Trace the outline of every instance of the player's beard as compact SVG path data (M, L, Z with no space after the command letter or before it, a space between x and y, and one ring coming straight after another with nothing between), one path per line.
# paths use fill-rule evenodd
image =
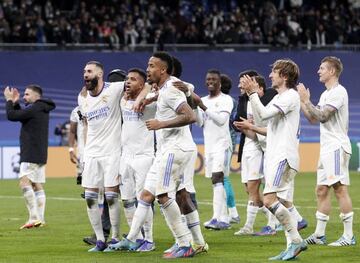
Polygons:
M97 76L95 76L95 77L88 82L89 81L85 81L85 85L87 90L91 91L95 89L96 88L98 84L98 80L99 80Z

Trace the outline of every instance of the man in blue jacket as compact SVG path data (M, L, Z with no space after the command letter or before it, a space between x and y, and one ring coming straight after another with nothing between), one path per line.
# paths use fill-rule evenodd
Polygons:
M48 136L49 116L49 112L55 109L55 104L52 100L42 98L42 89L37 85L30 85L26 87L23 98L25 102L25 107L23 110L19 104L20 96L19 91L15 88L6 87L4 91L4 95L6 102L6 111L8 120L21 122L20 143L20 172L19 176L20 180L19 185L23 193L26 205L29 212L29 220L19 229L24 229L42 226L45 224L44 215L46 198L43 186L45 182L45 165L47 161Z

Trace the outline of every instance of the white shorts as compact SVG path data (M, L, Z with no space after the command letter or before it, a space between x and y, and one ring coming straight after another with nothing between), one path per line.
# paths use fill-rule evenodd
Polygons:
M158 178L156 188L156 196L166 193L176 192L184 188L185 188L184 181L184 171L187 163L190 162L194 151L184 151L178 148L174 148L168 149L159 154L160 162L157 162L157 172Z
M350 185L349 170L349 162L351 155L346 152L341 148L335 151L320 155L317 172L317 185L325 185L329 186L333 185L338 182L344 185Z
M260 180L264 177L263 172L263 163L264 159L263 156L263 152L261 151L255 150L257 151L252 151L244 152L242 156L241 163L241 179L242 183L247 183L248 181L255 180Z
M276 193L278 197L286 201L293 202L294 185L294 181L297 171L291 168L288 163L286 159L285 160L271 164L267 164L265 167L265 187L263 192L264 194L271 193Z
M213 173L219 172L223 172L225 177L229 175L230 167L231 150L230 149L226 149L224 150L220 150L217 152L205 154L205 177L210 178L211 178Z
M45 183L45 164L39 164L24 162L23 161L20 165L19 179L25 176L33 183Z
M120 181L119 170L120 157L120 153L116 153L108 156L102 157L94 157L84 156L84 168L82 176L82 186L86 188L113 187L119 185Z
M146 175L150 168L153 162L154 158L153 156L145 155L133 155L131 156L123 154L120 161L120 184L121 200L127 200L135 198L140 198L141 191L144 189L144 186Z
M160 158L156 158L158 157L156 156L149 170L146 175L144 185L144 189L151 193L152 195L156 196L156 189L158 177L157 174L158 165L159 167Z
M184 184L187 192L192 193L196 193L193 180L195 169L195 165L197 158L197 152L196 150L192 152L191 160L187 163L185 164L184 175Z

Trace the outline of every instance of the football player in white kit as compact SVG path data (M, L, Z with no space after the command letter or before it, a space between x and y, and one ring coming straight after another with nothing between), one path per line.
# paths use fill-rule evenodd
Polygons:
M236 224L240 223L240 217L237 210L234 191L232 185L229 174L224 174L224 185L226 196L227 206L230 218L230 223L236 223ZM231 165L232 158L237 142L238 136L237 132L232 124L235 119L236 114L237 110L237 102L232 96L233 103L233 107L232 111L230 115L229 127L232 144L230 155L228 159ZM232 87L232 81L229 76L225 74L221 74L221 92L225 94L229 95L230 91ZM230 167L229 172L230 174Z
M84 169L82 177L82 185L85 189L85 197L89 219L97 238L96 246L88 251L93 252L103 251L106 247L105 239L102 226L101 215L98 205L98 200L99 188L105 187L105 197L108 203L112 234L112 242L117 242L119 234L119 169L121 146L121 120L120 99L123 94L124 82L120 82L108 83L103 81L104 70L102 63L95 61L90 61L85 66L83 76L88 95L81 100L81 109L87 121L87 125L86 144L84 150Z
M168 193L176 191L186 191L182 182L185 164L191 160L192 153L197 148L186 126L196 121L196 117L189 105L186 102L186 98L183 92L174 87L172 83L178 79L170 76L172 72L172 59L170 55L164 52L155 52L149 60L147 70L148 81L155 84L159 87L159 95L157 101L156 119L146 121L146 125L149 130L156 130L158 150L154 162L147 175L145 185L140 197L129 234L117 244L108 246L111 248L116 249L136 250L139 246L136 237L140 229L144 222L152 203L156 196L161 205L166 221L178 243L178 248L170 253L164 254L164 258L169 258L192 257L195 252L191 245L191 236L186 224L182 220L180 210L175 200L168 197ZM196 222L195 218L193 224L199 226L199 217Z
M156 107L156 103L148 104L142 113L135 112L133 108L136 98L145 86L146 78L146 73L142 70L138 68L131 68L128 72L125 84L125 93L121 101L121 106L123 125L122 129L121 144L122 148L120 166L120 187L121 197L124 206L125 216L130 227L131 227L132 221L136 208L136 204L144 187L146 175L150 168L154 160L155 140L153 131L148 131L144 121L155 118ZM145 236L141 246L137 250L143 252L155 250L155 245L153 241L152 230L153 212L150 208L146 220L143 227ZM140 235L137 239L142 239Z
M194 182L195 165L197 157L197 148L192 154L190 161L185 164L184 173L183 183L186 191L180 191L176 193L176 200L180 208L181 212L185 219L188 227L192 235L192 246L197 254L204 252L208 252L209 248L208 244L206 243L202 234L199 220L198 209L196 198L196 192ZM197 108L193 99L194 90L195 88L193 84L185 82L179 80L182 72L182 67L181 63L177 58L173 56L173 69L172 76L178 78L178 81L174 81L173 85L185 93L188 104L193 108ZM171 253L178 248L178 244L176 240L176 243L170 248L164 251L165 254ZM191 135L190 125L184 127L187 129L186 132Z
M71 113L70 118L70 125L69 140L68 138L69 144L69 153L70 161L75 164L77 165L77 180L78 184L81 184L81 177L83 169L83 161L84 139L84 131L83 126L84 126L83 122L85 121L82 116L81 120L79 114L80 113L81 115L81 111L79 110L79 106L76 106ZM75 151L75 146L76 148L76 154Z
M213 215L211 219L204 223L205 228L218 230L222 230L231 228L227 211L226 195L224 185L224 176L229 174L230 164L229 160L231 151L232 143L229 128L229 120L231 112L233 108L233 101L231 97L221 92L221 73L217 70L209 70L206 75L206 85L209 92L208 96L202 97L198 105L200 109L197 115L197 122L204 132L205 162L205 177L211 178L213 187Z
M186 164L186 167L184 173L184 181L187 192L189 192L191 199L197 209L196 192L193 182L194 172L197 156L198 151L194 151L190 162ZM184 92L186 96L188 104L193 108L196 107L193 102L191 94L194 92L195 88L193 84L187 82L181 81L176 81L178 82L174 82L174 86ZM180 80L180 79L182 72L182 65L180 61L176 57L172 56L173 62L173 68L172 75ZM189 127L190 129L190 124Z
M346 89L338 82L344 66L338 57L326 57L322 60L318 71L319 79L325 86L326 90L322 94L316 107L310 102L310 92L303 84L299 84L297 88L301 99L301 108L308 120L312 123L320 123L320 155L317 172L317 185L316 190L318 207L316 214L317 224L315 232L305 240L309 244L326 244L325 231L326 225L329 219L329 215L331 207L330 189L333 188L340 207L340 217L344 226L344 231L342 236L336 241L329 244L329 246L348 246L357 244L353 232L353 212L351 199L348 192L348 185L350 185L349 172L349 162L352 151L350 141L348 135L349 116L348 105L348 95Z
M291 59L281 59L274 62L270 76L272 82L272 86L276 89L278 93L265 108L260 100L257 91L257 84L255 80L248 76L244 76L243 87L249 97L253 113L258 115L259 119L263 121L268 120L267 128L263 128L263 133L266 137L267 146L264 167L265 182L264 195L264 204L276 217L284 228L287 237L290 241L286 249L276 256L269 259L272 260L289 260L293 259L301 252L307 249L306 243L301 237L297 229L297 223L295 218L286 207L290 207L293 201L294 181L295 176L299 168L299 158L298 153L300 121L300 99L298 93L294 90L299 76L299 68Z
M261 182L263 178L263 166L265 146L267 144L262 142L267 139L261 135L257 135L253 137L244 130L240 130L247 135L244 142L241 163L241 180L244 184L249 197L247 208L247 216L245 224L240 230L234 233L236 235L252 235L254 232L253 227L257 213L261 208L263 211L263 201L259 191ZM260 76L251 76L257 82L257 92L260 98L265 94L266 85L264 77ZM247 108L246 112L247 116L246 120L253 123L255 122L252 110L251 104L247 102ZM275 227L275 220L268 220L273 221L272 226L268 223L267 233L270 235L276 234ZM244 75L240 74L239 83L239 88L242 89L242 82ZM234 122L234 125L238 128L243 127L240 125L245 123L245 121L242 123ZM259 125L259 122L254 124Z

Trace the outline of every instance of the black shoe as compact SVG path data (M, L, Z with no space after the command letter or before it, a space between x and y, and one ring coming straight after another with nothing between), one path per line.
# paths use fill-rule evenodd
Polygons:
M92 235L88 237L84 237L83 240L86 244L91 245L96 245L96 242L97 240L95 235Z

